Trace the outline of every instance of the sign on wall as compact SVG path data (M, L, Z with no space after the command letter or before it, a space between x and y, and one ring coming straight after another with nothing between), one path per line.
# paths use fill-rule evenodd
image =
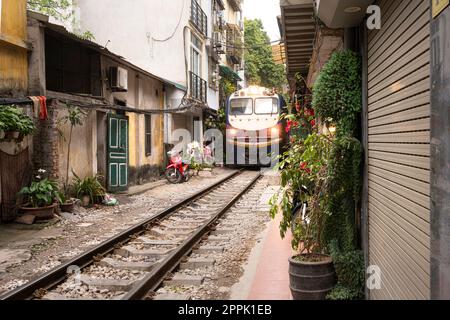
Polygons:
M450 1L450 0L432 0L432 14L433 18L435 18L449 5Z

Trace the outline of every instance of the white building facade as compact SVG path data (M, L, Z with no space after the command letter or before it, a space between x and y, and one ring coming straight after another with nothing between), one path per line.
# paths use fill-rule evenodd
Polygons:
M94 35L96 42L141 68L175 84L175 87L168 87L164 89L165 108L171 112L165 114L165 142L172 144L180 140L172 134L177 129L186 129L190 132L191 140L201 141L203 133L203 116L219 109L219 101L218 74L215 67L210 65L212 60L210 52L213 33L213 9L217 0L135 0L131 1L115 0L73 0L76 24L72 27L74 32L81 33L88 31Z

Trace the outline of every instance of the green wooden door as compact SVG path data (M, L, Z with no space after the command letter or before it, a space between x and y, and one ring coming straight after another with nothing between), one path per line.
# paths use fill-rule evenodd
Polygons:
M126 191L128 188L128 117L117 115L108 115L108 155L107 159L108 163L108 191L113 192L117 192Z

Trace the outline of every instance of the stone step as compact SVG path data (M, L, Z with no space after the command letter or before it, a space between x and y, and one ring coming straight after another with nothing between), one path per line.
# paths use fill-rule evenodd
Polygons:
M224 247L218 246L202 246L200 247L194 251L197 254L206 254L217 253L221 253L224 251Z
M225 235L231 233L235 231L235 229L227 228L219 228L221 229L213 230L211 233L211 235L215 235L213 236L220 235Z
M72 298L67 297L61 294L52 292L48 292L43 298L42 296L42 300L59 301L95 301L104 300L106 299L88 297ZM125 294L121 294L116 296L111 299L113 300L121 300L124 295Z
M99 265L116 269L134 270L143 271L148 271L152 270L156 263L148 262L126 262L117 260L110 258L105 258L98 262Z
M180 268L183 269L189 269L193 270L196 269L205 268L214 265L215 261L215 259L211 258L189 258L187 262L184 262L180 264Z
M106 289L110 291L129 291L138 280L134 281L130 280L105 279L92 278L87 275L80 275L80 281L85 284L91 287L95 287L99 289Z
M230 238L228 237L220 236L216 236L212 235L208 237L207 241L210 242L226 242L230 240Z
M153 299L154 300L191 300L191 297L187 294L183 294L179 293L167 292L169 293L164 293L156 295Z
M152 258L159 258L163 256L168 255L172 250L173 252L174 248L170 249L145 249L143 250L137 249L131 246L125 246L123 247L115 250L115 253L124 257L135 256L144 256Z
M143 236L136 239L137 242L141 242L148 245L155 245L157 246L162 245L160 246L169 245L174 245L174 246L180 243L182 241L180 240L154 240Z
M176 274L171 280L165 281L162 283L166 286L199 286L203 283L204 277L200 276L192 276L188 275Z

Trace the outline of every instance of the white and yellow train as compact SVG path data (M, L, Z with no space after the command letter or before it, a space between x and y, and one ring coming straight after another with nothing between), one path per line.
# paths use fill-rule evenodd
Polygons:
M227 134L226 140L227 148L227 164L233 165L252 166L270 166L271 161L268 160L273 158L274 154L280 152L284 139L284 132L282 122L280 119L283 107L285 107L284 99L280 96L272 91L262 87L250 86L250 87L237 91L229 97L226 110Z

